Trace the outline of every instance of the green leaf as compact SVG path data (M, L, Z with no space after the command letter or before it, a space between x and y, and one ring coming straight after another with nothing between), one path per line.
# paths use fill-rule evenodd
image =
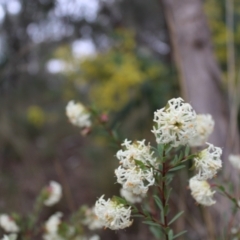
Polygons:
M154 195L153 198L154 198L157 205L161 211L161 221L165 220L164 219L164 213L163 206L161 201L157 195Z
M169 221L169 225L170 225L180 217L184 212L185 211L182 211L180 212L174 216L170 222Z
M162 233L159 228L157 228L154 226L150 226L149 228L151 232L152 232L156 239L161 239L162 235Z
M175 235L172 239L174 239L186 233L188 231L185 230Z
M160 225L154 222L150 221L143 221L143 223L148 225L158 227L162 227Z
M166 195L166 203L167 203L170 197L170 196L172 189L173 188L169 188L169 189Z
M173 238L173 230L171 229L168 234L169 240L172 240Z
M172 162L173 166L174 165L178 162L178 156L176 154Z
M176 171L181 169L185 167L185 165L181 165L174 167L169 170L169 172Z
M134 160L136 165L140 167L140 168L144 170L145 168L146 170L146 167L142 161L138 160Z
M158 196L154 195L153 198L154 198L157 205L162 212L163 210L163 206L161 201Z
M162 144L158 144L157 149L158 147L158 152L161 159L162 161L164 150L164 145Z
M164 208L164 215L167 216L169 211L169 206L167 204Z
M167 145L165 151L167 155L171 150L173 147L171 145Z
M181 160L182 163L191 159L195 158L196 156L196 154L191 154L193 155L190 155L182 161Z
M188 144L185 149L185 151L184 156L188 156L190 152L190 146Z
M225 188L223 186L219 186L219 189L223 192L225 192Z
M183 151L181 151L178 158L179 160L180 161L183 157L184 153L183 155Z
M130 216L135 217L143 217L143 215L139 214L133 214Z
M125 199L114 195L112 198L112 200L120 204L128 205L127 199L126 201Z

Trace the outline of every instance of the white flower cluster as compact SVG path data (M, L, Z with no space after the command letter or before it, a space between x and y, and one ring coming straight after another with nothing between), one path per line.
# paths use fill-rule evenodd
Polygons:
M198 203L206 206L210 206L214 204L217 201L213 200L213 196L215 192L216 191L211 191L209 183L206 181L197 180L199 179L195 176L189 180L189 186L191 190L191 193L193 197Z
M198 172L197 176L198 180L205 180L213 178L217 173L217 172L222 166L222 162L220 158L222 153L222 149L211 144L207 143L209 147L199 153L197 157L194 158L194 162L196 170L198 170Z
M151 152L151 148L150 145L145 145L145 140L133 142L125 139L123 144L122 145L124 148L124 150L119 150L116 155L119 160L120 164L121 164L126 168L130 168L135 166L135 160L141 161L142 163L147 164L156 165L156 158L153 157L153 152Z
M131 207L127 208L123 205L109 199L108 200L104 200L104 195L98 199L98 200L95 205L95 212L97 216L102 223L105 227L110 229L113 230L123 229L130 226L133 222L134 221L130 220L131 212Z
M229 160L233 167L239 170L240 170L240 155L235 155L231 154L230 156L229 154Z
M43 239L46 240L63 240L63 239L58 233L59 226L61 222L61 217L64 215L60 212L57 212L49 218L45 224L45 229L46 233L43 235Z
M187 144L195 137L196 133L195 126L196 114L190 104L184 102L182 98L174 98L169 100L167 106L154 112L154 122L156 122L156 126L154 126L152 131L156 138L157 144L171 144L171 146L176 147Z
M49 206L51 206L55 204L60 201L60 200L62 196L62 188L60 184L54 181L51 181L49 185L46 189L47 193L47 199L44 200L44 205Z
M16 223L12 217L6 214L1 214L0 217L0 227L6 232L12 233L16 233L20 231L19 227Z
M197 133L189 142L190 146L195 147L204 145L205 143L208 139L209 135L213 132L214 124L214 120L213 120L211 115L209 114L198 114L195 121L195 128Z
M122 145L126 149L122 150L119 150L116 155L119 160L121 165L114 171L117 177L117 182L122 185L122 196L131 202L137 202L145 196L147 192L149 187L155 183L154 172L150 166L156 166L156 158L154 158L149 145L145 145L145 140L141 141L137 141L132 143L126 139ZM144 167L142 168L137 161L139 161ZM150 165L146 168L145 165Z
M85 217L83 221L82 222L84 225L89 226L87 227L91 230L101 229L103 227L102 223L96 215L95 212L95 207L91 208L89 208L85 210Z
M189 185L193 198L199 203L206 206L209 206L215 203L216 201L212 199L215 192L210 190L210 186L206 180L213 178L217 173L217 172L222 166L222 162L220 158L222 153L222 149L211 144L207 143L209 147L205 149L198 154L194 159L194 163L195 167L198 172L197 175L190 179L189 184Z
M73 100L69 102L66 107L66 114L69 120L72 124L81 128L89 128L91 125L90 114L87 110L84 105L80 103L81 102L75 103Z

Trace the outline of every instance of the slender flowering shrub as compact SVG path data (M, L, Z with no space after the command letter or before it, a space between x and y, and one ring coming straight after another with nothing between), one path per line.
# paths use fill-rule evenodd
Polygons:
M131 212L131 207L126 208L123 204L117 202L109 199L108 200L104 200L104 195L98 199L98 200L95 205L95 212L100 221L102 221L103 226L104 226L112 230L124 229L124 228L128 227L132 224L133 220L130 220Z
M44 205L49 206L51 206L59 202L62 196L62 188L60 184L54 181L51 181L48 187L45 189L46 193L46 199L44 201Z
M128 227L132 224L130 217L142 217L145 224L151 225L151 230L157 239L162 239L171 240L181 236L185 232L175 233L170 225L180 217L182 213L178 213L171 219L169 219L169 210L171 206L169 201L171 193L170 184L176 172L185 166L185 162L192 160L197 174L189 180L189 186L192 196L198 204L205 206L210 206L216 203L213 197L215 193L206 180L213 178L222 167L221 154L222 156L222 149L207 142L207 148L195 153L190 153L190 146L199 146L203 145L213 131L214 123L211 115L197 115L191 105L185 102L180 98L175 98L168 101L167 105L163 108L158 110L154 113L154 125L152 131L156 138L157 146L155 147L150 144L145 145L145 140L141 141L130 141L126 139L120 145L118 139L112 139L123 148L117 151L116 156L119 161L119 166L115 171L117 181L121 186L120 193L121 197L114 196L112 199L104 200L103 196L95 203L95 212L104 227L114 230L122 229ZM235 203L235 207L239 207L233 197L221 186L215 184L214 187L218 188L226 196ZM114 136L111 131L109 136ZM151 194L149 192L152 187Z
M211 191L211 190L210 186L208 182L203 180L204 181L200 180L195 176L189 180L189 185L191 192L191 194L193 197L197 202L198 203L205 206L210 206L216 203L216 202L217 201L213 200L213 196L215 192L216 191Z
M19 227L16 223L14 219L10 216L6 214L1 214L0 217L0 227L5 231L11 233L16 233L20 231Z
M171 182L179 170L187 166L188 161L192 161L196 172L195 176L191 177L189 181L190 194L197 203L207 207L216 203L214 196L216 188L234 204L231 210L233 217L228 226L226 239L236 239L240 234L240 228L234 226L234 217L240 207L240 200L234 196L233 191L228 191L226 187L215 183L208 184L207 180L214 181L214 177L222 167L221 155L222 149L207 142L207 148L199 151L197 147L190 150L190 146L200 146L205 142L213 130L214 122L210 115L197 115L191 105L180 98L175 98L168 101L167 105L154 113L154 124L152 132L155 136L156 144L144 143L147 141L130 141L126 139L122 141L116 131L110 128L108 115L99 112L94 108L87 108L81 104L70 101L65 109L71 123L81 128L81 134L90 133L90 126L93 133L96 127L100 127L109 137L113 146L118 147L116 154L119 165L115 170L116 182L121 185L120 192L121 197L114 196L106 201L102 195L92 208L81 207L70 215L69 219L65 220L62 213L58 212L49 217L43 226L39 225L39 217L45 206L50 207L59 202L62 196L62 186L58 183L52 180L48 187L44 188L36 200L31 214L23 218L15 214L13 218L5 214L0 215L0 226L5 232L14 234L4 235L3 240L12 240L21 239L26 240L37 239L41 236L43 240L101 240L97 234L86 234L86 232L102 229L120 230L132 226L134 216L144 219L143 223L148 225L156 239L174 240L182 235L187 231L175 232L173 224L184 212L173 213L176 207L172 208ZM235 168L240 169L240 156L229 155L229 160ZM91 115L93 122L89 119Z
M222 154L222 149L211 144L207 143L208 144L208 148L204 150L197 154L197 155L194 159L194 163L196 170L198 170L197 178L200 180L205 180L210 179L216 175L218 170L222 167L222 162L220 158Z
M235 155L231 154L230 156L229 154L229 160L233 167L239 170L240 170L240 155Z
M80 103L81 102L75 103L73 100L69 102L66 107L66 114L69 120L72 124L81 128L89 128L91 125L90 114L87 110L84 105Z
M195 147L201 146L205 144L207 141L210 135L213 131L214 127L214 120L213 120L211 115L209 114L199 114L196 116L195 125L196 133L197 133L189 142L190 146Z
M177 147L181 145L186 145L192 139L196 136L195 121L197 116L190 104L184 102L182 98L175 98L170 100L169 99L167 106L161 109L157 110L154 114L154 122L157 124L153 128L152 132L155 134L156 140L158 144L169 144L174 147Z

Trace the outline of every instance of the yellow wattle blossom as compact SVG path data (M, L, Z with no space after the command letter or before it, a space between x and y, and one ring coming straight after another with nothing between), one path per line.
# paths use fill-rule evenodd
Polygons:
M29 123L36 127L40 127L44 124L46 119L44 111L41 107L34 105L30 106L27 110L27 119Z

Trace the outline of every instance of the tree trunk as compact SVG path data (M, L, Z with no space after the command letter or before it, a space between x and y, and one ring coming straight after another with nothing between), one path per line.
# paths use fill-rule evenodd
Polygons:
M203 12L201 0L164 0L166 18L170 33L170 38L172 42L173 50L176 64L180 74L181 86L183 95L186 101L190 102L191 104L198 113L210 113L213 117L215 121L215 130L211 137L210 141L216 145L221 147L225 147L228 125L228 109L226 96L224 96L221 85L221 73L214 57L211 41L209 29Z
M230 176L237 184L237 172L232 171L232 167L227 160L228 156L232 151L228 134L229 130L229 109L227 97L223 90L221 78L221 73L214 57L210 32L203 10L203 0L162 0L170 37L172 45L175 62L179 72L180 76L181 89L185 100L191 104L197 113L208 113L212 115L215 121L215 129L209 140L210 143L223 148L223 160L224 158L223 170L225 177ZM222 198L215 206L216 213L214 217L218 217L225 212L230 212L230 203L226 202L222 203ZM223 226L219 221L218 226L216 223L214 231L211 227L212 233L206 238L200 239L217 239L214 232ZM222 223L224 222L223 218L220 218Z

